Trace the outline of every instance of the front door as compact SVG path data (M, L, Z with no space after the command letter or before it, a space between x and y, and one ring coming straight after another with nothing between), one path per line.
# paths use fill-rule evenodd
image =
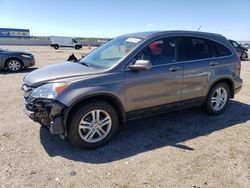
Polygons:
M127 111L134 111L147 108L154 107L167 104L176 104L180 103L181 99L181 93L183 74L183 64L178 61L178 37L169 37L162 39L158 40L152 43L146 47L140 52L137 55L133 60L134 62L139 59L150 60L153 66L150 70L140 70L142 71L129 70L129 69L125 71L125 87L127 106Z

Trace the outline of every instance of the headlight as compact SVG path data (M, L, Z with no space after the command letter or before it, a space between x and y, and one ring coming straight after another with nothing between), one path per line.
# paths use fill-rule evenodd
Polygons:
M68 87L69 84L67 83L49 83L51 84L46 84L41 86L37 88L31 93L31 97L34 98L40 98L51 99L55 99L57 95L61 93L66 87Z
M32 58L32 55L26 54L21 54L22 57L27 58Z

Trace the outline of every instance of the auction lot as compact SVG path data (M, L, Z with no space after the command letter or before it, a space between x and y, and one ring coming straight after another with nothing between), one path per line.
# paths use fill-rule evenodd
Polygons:
M24 75L33 70L52 64L64 62L73 52L78 58L89 51L87 47L81 50L65 49L55 50L49 47L35 46L0 46L0 48L7 48L15 50L26 50L34 54L36 59L36 66L25 70L20 73L9 73L5 71L0 72L0 166L0 187L131 187L234 187L250 187L250 65L250 61L243 61L241 76L244 81L243 89L230 103L224 114L217 116L209 116L199 108L194 108L129 122L125 129L114 139L102 148L88 151L74 148L67 140L61 140L58 135L51 135L46 129L40 128L39 124L32 121L24 114L23 110L21 85Z

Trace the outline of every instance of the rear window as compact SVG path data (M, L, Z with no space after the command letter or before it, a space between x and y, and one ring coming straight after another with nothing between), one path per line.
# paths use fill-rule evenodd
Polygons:
M193 37L182 37L182 58L187 61L192 60L204 59L214 57L210 48L209 41L205 39Z
M231 50L228 49L228 48L221 44L213 41L211 41L215 54L215 57L219 57L228 56L232 54Z

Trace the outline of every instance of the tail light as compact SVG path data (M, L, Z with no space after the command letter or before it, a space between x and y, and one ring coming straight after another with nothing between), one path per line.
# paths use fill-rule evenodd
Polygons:
M237 55L239 64L238 75L240 75L241 71L241 60L239 55Z

